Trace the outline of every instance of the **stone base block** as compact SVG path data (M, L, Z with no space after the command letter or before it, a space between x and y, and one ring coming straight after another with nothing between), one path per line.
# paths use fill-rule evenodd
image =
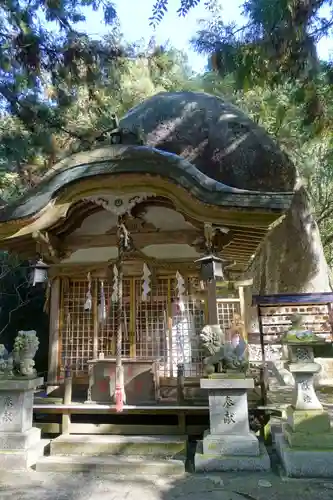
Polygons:
M51 455L70 455L93 456L109 456L113 455L132 456L141 456L165 458L186 457L187 439L185 436L133 436L111 435L70 435L62 435L53 440L50 447Z
M30 430L23 432L0 432L0 451L19 450L25 450L35 445L40 441L41 437L41 430L37 428L31 428Z
M94 473L112 475L116 478L120 475L126 475L130 478L146 476L164 476L168 477L175 476L183 476L185 473L185 465L184 461L178 460L153 459L139 457L117 456L106 456L102 457L94 456L58 456L41 457L37 462L36 467L36 472L69 473L78 472L82 473L94 471Z
M292 406L287 407L287 421L289 425L293 432L318 433L322 433L329 432L331 428L329 414L323 410L297 410Z
M218 455L213 453L207 454L202 453L202 444L199 443L195 457L195 472L216 472L239 471L262 471L262 472L270 470L271 466L269 456L264 446L260 442L260 453L258 456L226 455Z
M35 465L44 452L45 442L40 441L28 449L20 450L0 450L0 470L18 471L25 470Z
M333 450L308 449L291 448L283 434L277 434L275 438L276 440L276 449L281 461L287 476L298 478L307 477L314 478L318 477L325 478L333 478Z
M333 433L332 431L324 433L311 433L313 434L302 432L293 432L291 428L288 424L284 424L282 428L283 428L283 434L287 441L290 447L294 448L311 449L332 449L333 452Z
M0 380L0 431L6 433L14 432L23 433L32 428L33 406L33 398L36 387L43 384L43 378L25 379L4 379Z
M241 456L259 456L260 454L259 442L254 433L250 432L243 435L215 435L208 433L204 436L203 443L203 454L208 455L212 454L216 455Z

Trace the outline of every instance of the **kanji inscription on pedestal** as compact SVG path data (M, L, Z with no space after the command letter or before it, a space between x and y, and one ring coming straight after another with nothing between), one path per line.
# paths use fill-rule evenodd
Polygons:
M203 441L198 443L195 459L195 468L199 471L256 470L267 470L270 466L269 456L260 448L258 438L249 430L247 396L247 390L254 387L253 379L243 378L222 378L200 379L200 387L209 390L210 429L205 432Z
M210 426L212 434L235 434L245 433L249 431L248 420L247 391L228 390L224 392L231 393L226 395L220 393L218 394L213 391L209 395L210 417Z
M18 470L27 468L37 456L38 448L40 441L40 430L32 427L33 405L33 398L36 387L43 383L43 379L37 377L36 379L0 380L0 469ZM41 446L40 453L44 449Z
M305 368L302 363L298 364L290 364L290 370L294 376L295 382L295 386L293 406L298 410L319 410L323 408L316 394L314 387L314 371L316 367L314 363L308 363Z

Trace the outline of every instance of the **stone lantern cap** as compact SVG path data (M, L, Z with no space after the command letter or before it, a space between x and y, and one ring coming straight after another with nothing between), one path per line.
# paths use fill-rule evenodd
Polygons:
M289 369L291 373L302 373L306 374L317 373L321 370L321 365L317 363L311 362L300 362L296 363L292 363L289 365Z
M39 386L43 385L45 379L41 377L27 378L20 377L22 378L16 378L8 378L0 379L0 391L27 391L36 389Z

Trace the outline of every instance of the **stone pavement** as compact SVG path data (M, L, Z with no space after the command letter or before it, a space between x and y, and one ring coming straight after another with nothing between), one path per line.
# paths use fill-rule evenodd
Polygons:
M275 473L253 474L228 473L216 475L187 475L181 478L174 479L151 477L114 477L99 475L93 473L83 474L38 473L33 471L23 473L0 473L0 500L144 500L268 500L280 500L302 498L302 500L331 500L333 496L333 481L283 480Z

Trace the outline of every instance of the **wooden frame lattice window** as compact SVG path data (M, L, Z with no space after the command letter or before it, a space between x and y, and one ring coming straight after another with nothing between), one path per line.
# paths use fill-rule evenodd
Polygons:
M225 330L229 328L235 314L241 315L240 304L240 300L234 298L232 299L217 299L217 309L218 321L222 329Z
M199 334L205 323L205 303L191 295L195 278L187 278L185 285L189 293L185 298L183 311L178 307L176 278L160 277L151 282L151 291L146 300L142 299L142 280L138 278L125 278L123 284L124 324L123 331L122 356L136 358L152 358L158 361L160 376L165 377L176 377L179 367L183 369L185 377L198 377L202 375L202 354L199 343ZM91 311L85 311L84 306L88 289L88 282L84 280L72 280L63 287L61 309L62 313L60 335L60 368L70 367L74 374L79 376L88 373L87 361L103 353L104 357L115 356L117 324L116 311L116 304L111 301L112 285L104 281L104 288L107 316L103 323L98 320L98 304L100 296L100 280L92 280L93 306ZM228 328L235 313L239 313L239 299L217 299L218 317L222 328Z

